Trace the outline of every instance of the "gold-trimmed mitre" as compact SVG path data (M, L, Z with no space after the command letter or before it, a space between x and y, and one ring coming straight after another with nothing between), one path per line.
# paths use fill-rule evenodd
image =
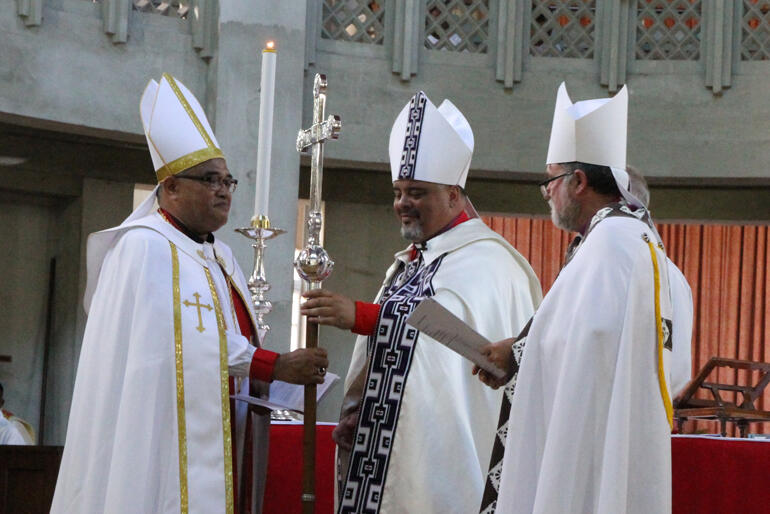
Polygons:
M207 160L224 157L203 109L195 97L184 85L169 74L164 73L159 83L151 79L144 91L140 103L140 114L149 149L159 183L169 176L174 175Z

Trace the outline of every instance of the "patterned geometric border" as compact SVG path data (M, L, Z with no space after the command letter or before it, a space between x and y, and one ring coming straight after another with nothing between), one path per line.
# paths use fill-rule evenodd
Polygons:
M414 179L417 158L426 102L428 97L421 91L413 97L410 103L410 108L408 116L404 140L404 145L400 162L399 179Z
M741 22L741 59L745 61L760 60L766 60L770 59L770 0L743 0L743 14Z
M489 33L489 0L429 0L426 7L425 32L425 47L429 49L474 53L487 53Z
M429 265L420 267L423 259L415 260L398 270L381 301L380 317L376 332L368 338L369 365L366 378L366 387L361 401L358 424L351 453L347 479L342 490L338 513L343 514L375 514L379 511L382 494L386 481L393 441L396 433L402 400L419 332L406 324L407 317L424 298L433 296L432 279L443 260L443 255Z
M637 0L637 27L636 58L640 60L698 60L700 56L700 34L702 17L701 12L702 0Z
M175 16L185 20L189 13L191 0L133 0L133 6L134 10L159 14L166 16Z
M384 40L384 22L385 10L384 5L387 0L323 0L321 38L328 39L382 45Z
M590 58L594 56L595 39L596 0L532 0L530 40L530 55L544 57Z

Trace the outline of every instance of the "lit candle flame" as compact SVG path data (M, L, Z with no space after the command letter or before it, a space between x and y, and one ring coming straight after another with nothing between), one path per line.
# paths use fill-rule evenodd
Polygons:
M269 50L273 50L275 47L275 42L273 41L268 41L266 44L266 48Z

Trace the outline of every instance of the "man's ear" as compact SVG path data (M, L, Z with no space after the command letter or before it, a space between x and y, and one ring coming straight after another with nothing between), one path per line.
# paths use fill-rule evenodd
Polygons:
M584 193L589 188L587 175L585 173L582 169L579 168L575 170L573 180L575 193L578 194Z
M157 200L159 206L164 208L169 206L169 201L176 197L179 185L178 181L172 176L165 179L160 185L158 192Z
M170 176L162 183L161 190L164 195L172 197L176 195L178 191L179 186L179 182L174 176Z
M449 193L450 206L454 207L460 201L462 194L459 186L455 185L449 187L448 191Z

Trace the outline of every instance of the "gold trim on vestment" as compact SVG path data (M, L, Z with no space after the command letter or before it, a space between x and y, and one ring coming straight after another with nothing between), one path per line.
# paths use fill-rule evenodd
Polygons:
M204 148L188 154L166 164L156 171L156 176L159 183L170 176L174 175L190 168L205 161L216 158L224 158L223 152L216 148Z
M178 86L174 77L167 73L163 73L163 75L167 80L172 90L175 94L188 115L209 148L216 148L210 136L202 124L182 92Z
M230 408L228 353L226 333L226 325L224 317L212 277L208 268L204 268L212 295L216 316L219 334L220 352L220 376L221 392L222 420L224 451L225 488L226 500L226 513L230 514L234 512L233 486L231 421Z
M184 514L188 513L188 492L186 427L183 358L180 292L180 278L178 253L175 245L169 241L172 259L172 286L174 330L175 365L178 437L180 493L180 512Z
M668 423L673 430L673 409L666 381L663 354L664 339L662 325L660 301L660 276L657 257L653 243L648 240L647 242L650 251L654 273L655 314L656 325L657 343L658 377L659 385Z

